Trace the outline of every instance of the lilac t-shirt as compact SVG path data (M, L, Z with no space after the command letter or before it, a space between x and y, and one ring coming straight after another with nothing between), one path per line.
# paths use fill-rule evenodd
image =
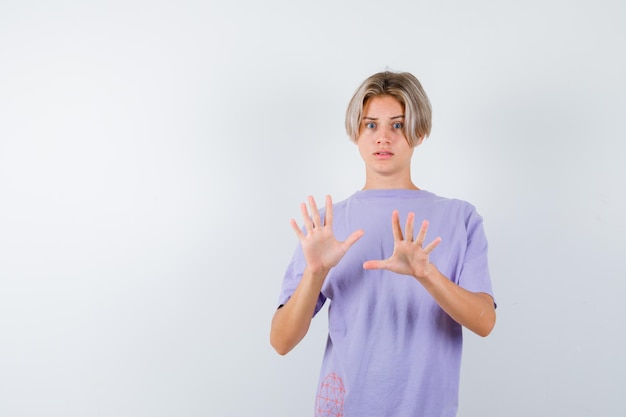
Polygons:
M469 291L487 293L493 296L487 260L487 242L480 217L472 205L464 201L444 198L423 190L364 190L333 206L333 229L337 240L345 240L354 230L363 229L365 233L330 272L322 288L315 312L319 311L326 300L330 300L329 311L329 334L321 370L315 405L315 416L374 417L455 416L457 411L459 378L462 344L462 327L448 316L414 278L383 270L364 270L361 265L368 260L387 259L393 252L391 214L394 209L399 210L402 229L409 211L415 213L415 235L423 219L430 221L425 243L439 236L443 239L430 256L430 261L448 278ZM299 283L305 264L299 244L285 273L279 304L286 303Z

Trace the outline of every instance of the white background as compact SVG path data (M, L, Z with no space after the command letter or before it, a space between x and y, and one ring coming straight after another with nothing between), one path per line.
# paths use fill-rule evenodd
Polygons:
M413 72L422 82L434 106L433 134L414 154L414 182L440 195L470 200L483 216L490 244L490 264L499 307L497 327L487 339L466 333L459 416L625 416L626 365L624 359L625 221L626 6L619 0L439 1L122 1L1 1L0 6L0 416L311 416L326 331L326 312L317 317L307 338L285 358L273 352L267 339L283 273L297 241L288 223L306 196L345 198L364 185L362 161L343 131L344 110L355 88L369 75L387 68Z

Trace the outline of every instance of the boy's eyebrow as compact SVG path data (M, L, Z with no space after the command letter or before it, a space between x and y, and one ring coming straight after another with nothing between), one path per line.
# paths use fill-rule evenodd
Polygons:
M363 119L364 120L378 120L378 118L368 116L364 116ZM404 115L397 115L399 116L394 116L389 119L393 119L404 118Z

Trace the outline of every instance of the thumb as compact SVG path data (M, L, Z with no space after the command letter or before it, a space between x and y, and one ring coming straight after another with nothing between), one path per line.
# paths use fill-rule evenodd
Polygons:
M384 265L384 261L380 260L370 260L363 263L363 268L367 270L379 269L383 269L384 268L383 263Z
M351 247L354 243L362 237L364 233L364 231L359 229L359 230L354 231L343 243L345 245L346 249Z

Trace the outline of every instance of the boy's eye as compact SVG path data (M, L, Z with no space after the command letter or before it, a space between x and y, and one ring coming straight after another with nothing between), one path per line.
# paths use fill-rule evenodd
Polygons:
M366 128L371 129L375 128L375 123L371 122L369 122L365 124Z
M401 129L403 128L403 124L401 122L397 122L393 124L393 128L397 129Z

